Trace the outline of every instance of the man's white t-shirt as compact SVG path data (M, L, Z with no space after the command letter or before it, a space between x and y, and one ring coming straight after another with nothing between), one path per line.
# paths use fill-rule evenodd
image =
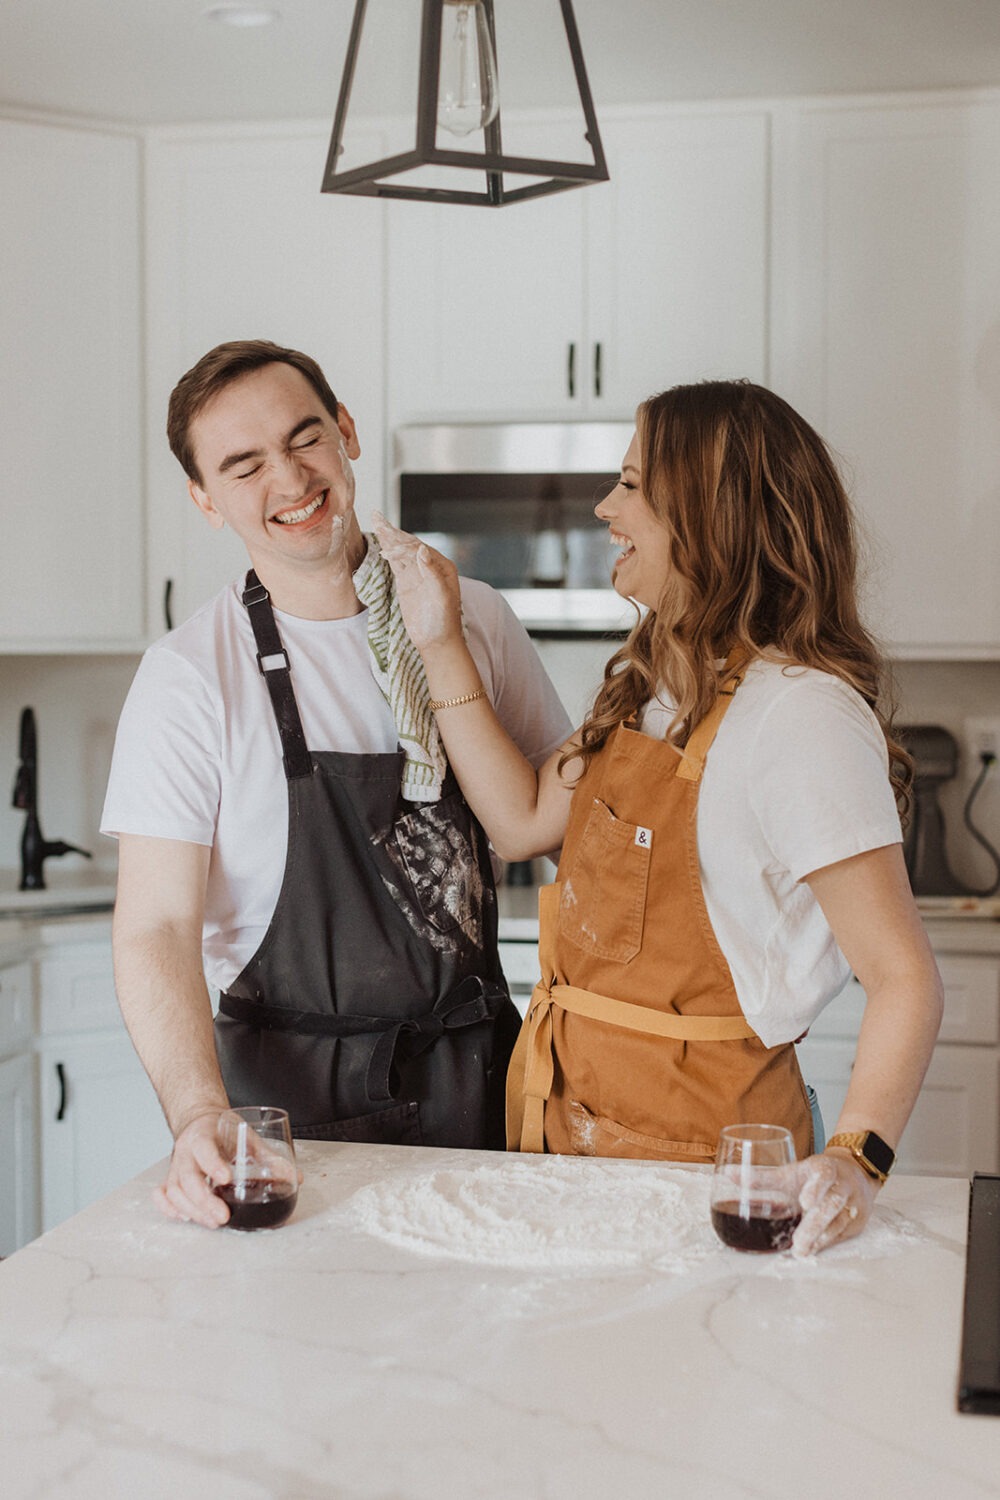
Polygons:
M889 778L886 742L874 714L858 693L836 677L814 670L758 659L748 667L707 757L699 796L697 834L701 878L709 915L718 941L730 967L742 1011L766 1046L791 1041L803 1033L847 982L851 971L804 876L840 860L902 841L901 826ZM641 729L662 738L671 718L670 705L655 700L643 710Z
M241 601L242 581L233 584L144 654L120 718L101 826L106 835L131 834L191 842L211 847L202 952L209 982L224 990L256 952L271 918L282 882L287 844L288 809L280 743L247 612ZM308 748L356 753L394 753L399 741L390 710L371 673L366 609L349 618L318 622L274 611L291 667L292 681ZM502 597L480 581L461 579L462 599L469 646L498 717L524 754L537 766L565 741L572 726L526 634Z

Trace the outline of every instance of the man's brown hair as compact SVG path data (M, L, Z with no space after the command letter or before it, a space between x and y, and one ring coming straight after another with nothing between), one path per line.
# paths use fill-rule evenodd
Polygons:
M195 458L190 434L193 422L213 398L234 381L268 364L285 363L299 371L314 389L326 410L337 421L339 403L317 362L302 352L280 346L268 340L241 340L220 344L203 356L178 382L171 395L168 410L167 433L170 448L190 479L200 486L203 482Z

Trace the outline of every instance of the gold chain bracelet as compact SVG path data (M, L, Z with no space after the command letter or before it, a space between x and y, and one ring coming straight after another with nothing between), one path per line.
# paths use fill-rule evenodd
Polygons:
M470 703L486 697L486 691L482 687L474 692L443 700L429 699L429 708L435 712L443 709Z

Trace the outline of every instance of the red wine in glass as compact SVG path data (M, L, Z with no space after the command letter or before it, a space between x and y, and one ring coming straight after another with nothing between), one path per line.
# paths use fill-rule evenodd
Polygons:
M230 1208L229 1227L240 1230L253 1230L278 1227L292 1215L297 1199L297 1188L295 1184L281 1180L249 1178L237 1184L219 1184L213 1190Z
M722 1242L732 1248L753 1253L772 1253L790 1249L794 1232L802 1217L801 1212L790 1205L763 1200L750 1200L745 1202L736 1199L712 1203L711 1220L716 1233Z

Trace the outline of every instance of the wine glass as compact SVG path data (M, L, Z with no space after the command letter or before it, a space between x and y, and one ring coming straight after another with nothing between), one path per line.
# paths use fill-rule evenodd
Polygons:
M232 1169L232 1181L227 1184L216 1184L213 1190L230 1208L229 1226L242 1231L277 1227L291 1216L297 1200L298 1175L288 1113L283 1109L267 1106L229 1108L220 1115L216 1133L220 1150Z
M711 1220L716 1233L727 1247L754 1253L771 1253L788 1249L801 1216L795 1171L795 1150L791 1133L783 1127L766 1124L739 1124L724 1127L719 1137L711 1189Z

